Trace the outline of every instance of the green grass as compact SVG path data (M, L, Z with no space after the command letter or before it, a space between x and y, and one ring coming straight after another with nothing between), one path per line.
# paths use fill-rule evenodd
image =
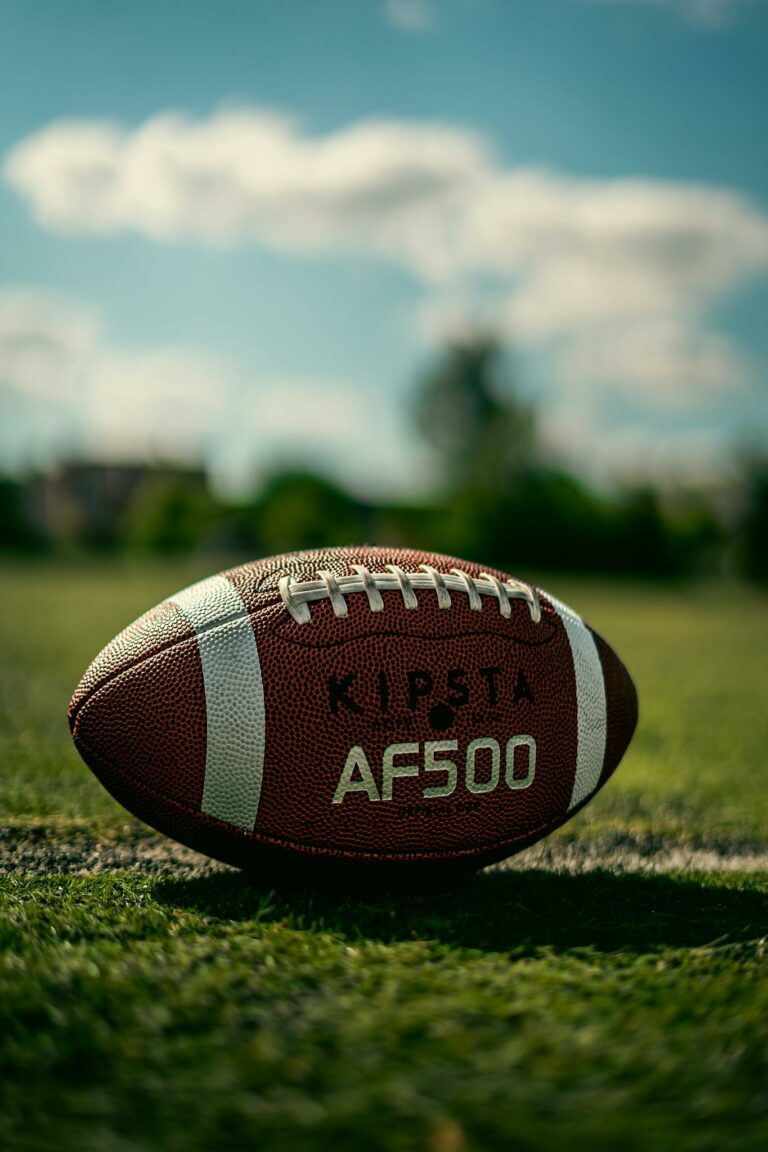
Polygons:
M21 836L32 844L31 863L4 876L0 898L0 1148L131 1152L218 1149L458 1152L481 1150L595 1149L763 1152L768 1145L768 987L764 939L768 925L768 876L766 872L526 869L482 875L446 890L393 894L271 892L234 872L199 872L173 864L152 871L139 858L126 869L68 875L56 844L97 842L130 845L141 841L136 824L104 793L70 747L65 716L68 693L99 647L139 612L203 571L103 566L6 565L0 572L0 859ZM619 650L638 681L642 722L627 759L604 792L552 840L555 847L587 846L598 864L605 844L707 850L715 861L737 854L765 855L768 811L767 600L734 587L677 590L547 580Z

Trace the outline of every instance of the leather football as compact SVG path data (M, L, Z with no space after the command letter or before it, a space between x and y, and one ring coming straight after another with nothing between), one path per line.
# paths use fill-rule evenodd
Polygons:
M361 546L290 554L246 564L189 587L139 618L106 647L87 670L71 701L68 720L80 755L117 800L152 827L216 859L271 874L292 865L343 867L347 875L369 866L386 872L481 866L516 853L562 824L596 794L617 766L636 728L637 698L632 680L617 655L578 615L550 595L500 572L438 554Z

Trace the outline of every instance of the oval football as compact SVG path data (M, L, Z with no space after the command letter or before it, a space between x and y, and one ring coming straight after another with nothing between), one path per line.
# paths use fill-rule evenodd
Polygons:
M185 589L139 619L108 645L87 670L70 703L70 726L80 753L106 787L125 807L158 830L212 857L246 868L282 867L299 862L372 865L389 872L440 865L477 866L510 856L558 827L594 795L616 768L632 736L637 720L637 697L631 678L614 651L573 612L553 597L499 572L441 555L397 549L359 547L297 553L243 565Z

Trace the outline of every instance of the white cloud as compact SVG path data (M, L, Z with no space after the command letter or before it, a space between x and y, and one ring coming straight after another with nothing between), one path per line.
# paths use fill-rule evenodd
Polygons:
M54 123L18 144L5 159L5 179L27 199L40 222L54 230L71 234L110 234L132 230L162 241L194 240L209 244L250 242L302 251L342 248L386 252L405 244L417 260L423 229L429 242L431 216L437 208L443 218L488 163L483 142L469 133L434 124L364 121L323 137L308 136L294 119L271 111L241 109L220 112L198 122L178 114L162 114L131 130L111 122L65 121Z
M563 373L580 383L586 381L599 393L613 386L645 399L655 409L689 408L704 399L741 386L746 376L746 369L738 350L720 335L686 326L672 318L641 321L634 325L629 324L616 331L610 330L595 340L591 331L573 338L561 363Z
M234 390L234 380L229 367L209 354L185 348L146 350L128 349L106 343L94 355L83 383L87 399L84 411L83 430L89 450L112 457L139 454L158 456L203 456L208 454L223 421Z
M748 372L742 355L724 336L710 330L709 315L718 302L751 278L768 273L768 218L738 193L705 187L646 180L584 181L549 173L527 171L487 181L464 216L462 236L453 238L452 265L426 305L421 325L433 336L482 323L505 334L515 345L548 351L563 381L593 394L622 390L644 399L649 406L693 405L740 386ZM478 291L476 284L484 277L494 279L493 287Z
M202 350L182 347L132 348L113 342L90 310L41 292L0 288L0 466L43 465L76 451L103 459L146 458L206 459L218 480L236 487L248 482L257 470L282 454L310 454L319 464L343 456L354 458L376 457L381 418L350 385L325 379L248 381L228 363Z
M696 25L712 28L722 27L739 13L752 4L753 0L588 0L592 3L613 4L641 4L674 10Z
M708 482L721 478L728 463L728 449L716 426L685 425L662 427L652 421L627 422L618 427L585 404L575 401L560 405L550 413L543 431L545 444L558 460L565 461L600 484L608 478L634 484L645 481L656 486L663 479L674 485L691 481Z
M87 364L96 340L95 319L82 310L62 301L53 309L48 299L40 293L21 290L0 292L0 395L14 393L41 404L65 402L76 395L81 375Z
M257 397L252 404L252 419L259 422L262 432L272 438L278 438L288 445L320 440L338 440L343 442L359 434L366 422L367 407L361 393L321 381L293 380L287 379L279 383L279 402L266 405Z
M433 27L434 17L431 5L425 0L387 0L384 6L384 14L387 21L396 27L408 32L423 32Z
M0 291L0 410L5 416L0 446L8 459L20 452L22 458L42 463L59 453L80 449L107 458L136 453L163 456L199 456L207 449L211 433L225 408L233 385L228 367L208 354L185 348L135 349L109 342L96 315L87 309L45 293L6 288Z
M134 128L110 122L72 121L53 123L21 141L5 158L4 173L44 226L68 234L114 234L132 230L161 242L192 241L202 244L253 244L307 256L351 254L386 260L406 269L426 286L422 327L433 334L457 323L490 322L521 347L548 355L565 389L577 389L584 403L599 404L601 396L621 389L656 409L703 404L742 385L748 370L739 349L711 328L711 315L720 302L768 270L768 215L741 193L711 186L646 178L583 179L554 171L503 165L481 134L432 122L365 120L320 136L309 134L298 121L269 109L225 109L201 120L163 113Z

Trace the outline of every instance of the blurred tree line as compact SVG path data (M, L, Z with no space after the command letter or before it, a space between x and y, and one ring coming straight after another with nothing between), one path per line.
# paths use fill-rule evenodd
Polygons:
M203 470L173 466L73 464L60 475L19 480L0 479L0 547L14 551L84 549L174 554L202 551L232 555L260 555L360 541L410 546L450 553L518 573L537 568L672 577L736 568L751 579L768 582L768 458L753 458L743 469L742 491L732 493L730 516L716 510L704 494L688 493L672 501L650 485L604 494L556 463L543 449L533 408L521 401L500 346L493 339L477 338L449 346L416 386L412 407L413 425L434 456L438 487L434 498L417 503L369 503L355 497L328 478L307 471L285 470L272 474L253 497L236 503L212 494Z
M492 339L478 340L453 346L423 381L416 395L415 416L418 428L435 453L442 473L446 537L457 554L475 555L511 570L526 565L542 568L665 575L684 574L711 563L723 540L723 528L704 500L690 496L674 511L664 508L660 495L648 486L616 492L610 498L597 492L578 477L556 465L542 448L534 411L518 399L513 380L505 379L502 351Z

